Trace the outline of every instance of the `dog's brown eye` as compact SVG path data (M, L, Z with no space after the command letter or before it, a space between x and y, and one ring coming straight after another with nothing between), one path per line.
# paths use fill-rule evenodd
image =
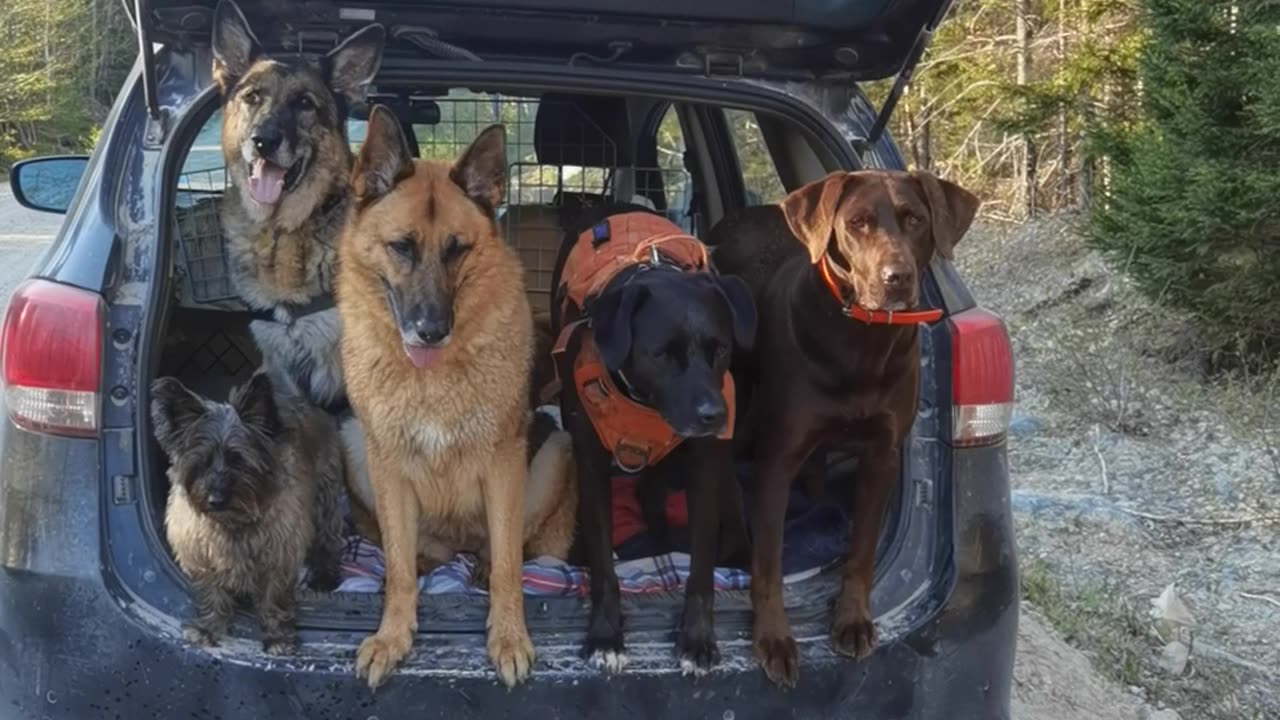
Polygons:
M257 106L261 101L261 95L259 91L255 90L250 90L244 94L242 98L244 103L251 106Z
M470 247L457 234L450 234L446 239L442 247L441 256L442 262L446 264L452 264L462 257Z
M904 219L904 223L907 228L912 229L916 228L922 223L922 219L918 216L914 214L907 214Z
M387 249L392 255L413 263L416 256L416 245L410 237L402 237L387 243Z
M871 219L865 216L860 216L849 219L848 228L853 231L864 231L869 229L871 225Z
M313 100L309 96L303 95L298 98L296 102L299 109L306 111L314 110L316 106Z

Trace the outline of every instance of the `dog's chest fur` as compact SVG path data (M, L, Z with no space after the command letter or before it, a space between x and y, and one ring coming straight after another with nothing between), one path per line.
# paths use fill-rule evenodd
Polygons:
M266 506L263 516L254 524L230 529L199 513L191 504L185 492L171 472L171 485L165 518L166 534L178 564L188 575L210 580L232 592L249 595L279 573L295 573L301 568L315 533L315 507L317 500L312 483L292 481L282 472L285 484Z
M276 215L257 219L238 192L228 192L223 201L221 219L228 246L233 281L240 296L251 307L265 309L283 303L303 303L331 291L336 267L336 241L347 210L348 201L343 190L335 188L326 194L284 199Z
M462 329L448 349L449 355L439 367L421 370L410 365L380 293L362 293L339 305L343 315L343 358L351 404L365 425L366 441L385 457L395 458L414 485L414 491L426 515L452 519L464 525L483 523L482 475L489 472L496 449L518 443L523 448L528 419L527 394L532 358L532 333L529 308L518 281L508 289L488 296L490 307L480 316L471 316L473 327Z

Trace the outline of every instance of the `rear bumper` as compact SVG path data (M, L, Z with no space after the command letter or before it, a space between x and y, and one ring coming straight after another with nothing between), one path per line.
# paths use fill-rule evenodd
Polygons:
M243 718L540 717L552 718L665 716L727 718L829 717L1006 720L1017 625L1017 576L1008 502L1008 476L1003 447L955 452L956 583L939 611L885 643L869 661L854 663L830 655L823 627L796 627L803 641L800 688L786 693L769 686L750 660L746 638L720 631L724 661L719 671L697 681L668 671L639 671L606 680L588 669L574 654L579 635L534 637L540 655L531 683L509 692L497 684L484 659L483 643L474 636L420 636L410 664L374 695L352 673L352 650L361 637L327 637L300 660L269 663L243 640L212 653L183 646L173 621L105 588L99 574L46 572L16 566L0 546L0 716L23 718ZM669 652L669 645L654 637L654 652ZM632 652L643 652L644 641L631 637Z

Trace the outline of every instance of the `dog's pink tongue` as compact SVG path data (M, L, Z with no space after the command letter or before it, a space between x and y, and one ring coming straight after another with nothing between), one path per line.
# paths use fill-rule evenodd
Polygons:
M283 189L284 181L284 169L274 165L262 159L258 159L253 162L249 183L250 196L258 203L264 205L273 205L278 202Z
M405 344L404 347L410 361L416 368L422 369L430 367L438 362L441 352L440 348L434 348Z

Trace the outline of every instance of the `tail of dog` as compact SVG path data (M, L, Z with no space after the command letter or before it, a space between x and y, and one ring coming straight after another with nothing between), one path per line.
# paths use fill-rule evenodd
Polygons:
M573 456L571 436L566 431L556 430L549 434L535 452L530 464L525 496L525 517L526 557L546 555L560 559L566 559L574 536L577 496L577 473Z

